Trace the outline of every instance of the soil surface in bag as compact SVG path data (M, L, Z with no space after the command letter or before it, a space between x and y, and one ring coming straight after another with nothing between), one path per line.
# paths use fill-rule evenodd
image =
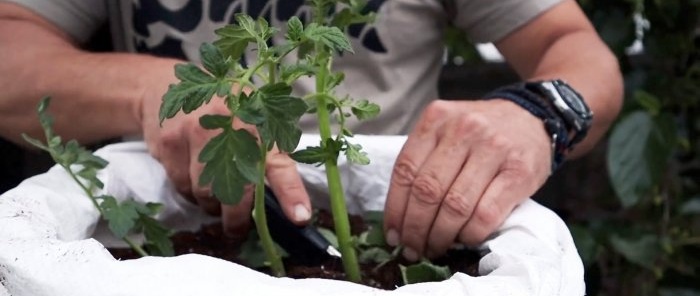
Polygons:
M184 231L175 233L171 238L176 255L195 253L214 257L244 265L248 265L240 256L244 239L234 238L224 235L221 222L203 226L196 232ZM369 286L390 290L400 286L404 285L399 265L408 266L413 263L404 260L400 255L378 268L373 264L362 264L361 269L363 276L362 283ZM317 266L306 266L289 257L285 257L284 262L288 278L317 278L343 280L345 279L342 263L340 259L329 259ZM445 255L432 261L433 265L448 266L452 272L461 272L473 276L478 276L478 262L480 258L478 252L464 248L459 250L451 250ZM317 213L315 218L317 227L333 230L333 220L329 212L322 210ZM121 260L134 259L140 257L132 249L112 248L108 249L115 258ZM360 216L350 216L352 235L358 235L368 228ZM266 267L256 269L262 272L269 272ZM393 250L387 249L388 253Z

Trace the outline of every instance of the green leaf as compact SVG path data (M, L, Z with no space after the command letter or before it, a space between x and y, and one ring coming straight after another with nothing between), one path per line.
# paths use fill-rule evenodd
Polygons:
M286 83L291 85L295 81L300 77L305 75L307 76L311 76L315 74L315 69L312 65L305 63L297 63L292 65L282 65L280 71L280 79Z
M635 238L624 238L617 235L611 235L610 242L615 250L629 261L650 270L654 271L655 263L662 255L662 249L658 237L654 235L645 235Z
M190 64L180 64L175 66L175 74L181 81L180 83L171 85L165 95L160 109L159 116L161 122L168 118L172 118L181 110L185 113L190 113L211 100L212 97L223 89L229 89L232 87L231 82L221 79L216 78L204 72L194 65Z
M423 261L419 263L409 266L399 265L403 280L405 284L421 283L426 282L442 281L448 279L451 275L450 271L448 267L444 267L438 266L432 264L427 261Z
M373 247L366 250L361 251L358 257L359 262L363 264L373 264L371 263L379 264L393 259L393 257L390 253L383 249L378 247Z
M315 146L307 146L306 149L296 151L290 155L292 159L298 162L308 164L323 164L327 159L331 159L336 156L329 153L321 147Z
M657 124L647 112L633 112L624 118L615 127L610 138L607 160L611 181L617 195L623 206L629 207L638 203L650 195L652 189L658 182L669 158L673 150L674 141L669 141L669 137L673 137L674 131L668 131L669 122L664 122L668 118L661 116Z
M288 20L287 25L287 31L286 38L291 41L300 41L303 36L303 30L304 32L303 24L300 19L296 16L293 16Z
M341 29L353 24L366 23L372 22L375 17L375 13L363 14L361 13L361 9L347 7L338 12L334 15L331 24L333 26L341 28Z
M376 117L379 113L380 109L379 105L370 102L366 100L360 100L353 105L351 109L352 113L360 120L364 120L369 119Z
M662 107L661 101L655 96L645 91L641 90L637 90L634 94L634 99L652 115L658 115Z
M243 194L244 186L249 183L257 181L259 174L257 170L257 164L260 160L260 156L256 139L251 134L244 130L225 129L222 133L211 139L200 152L199 161L206 164L200 176L199 182L202 187L211 183L212 192L222 203L229 204L237 204L240 200Z
M700 214L700 196L695 196L697 197L692 198L681 205L680 208L679 213L689 215L696 215Z
M252 228L248 237L242 245L239 257L245 264L247 266L254 269L266 267L267 258L256 231Z
M221 115L212 115L208 114L200 117L199 122L202 127L209 130L218 129L224 129L232 126L232 122L231 116Z
M159 222L148 215L141 214L139 217L139 223L143 230L144 235L146 239L145 243L150 253L154 255L167 256L173 256L174 254L173 244L169 237L171 236L172 232L168 229L162 226Z
M362 165L367 165L370 163L370 159L368 157L366 152L362 151L362 146L358 144L352 144L346 141L346 145L345 154L347 159L352 163Z
M215 46L209 43L203 43L200 47L200 54L204 68L216 77L219 78L224 78L228 71L229 67L227 60L222 54L220 50Z
M36 139L33 138L24 133L21 134L21 135L24 140L33 146L40 149L48 152L50 151L49 147L48 147L41 142L40 140Z
M226 56L232 60L237 61L243 56L243 54L249 43L256 42L256 34L249 31L240 25L241 24L239 19L239 25L228 25L222 28L215 30L215 34L219 36L219 39L214 42L214 45L218 47L224 56ZM248 17L249 20L245 21L246 26L250 27L250 23L253 20Z
M331 245L337 249L339 248L339 245L338 238L334 232L326 228L320 227L316 229L318 230L318 231Z
M317 42L321 42L328 47L334 50L343 51L354 52L351 46L349 41L346 36L339 28L335 27L322 26L315 23L311 23L304 31L304 35L310 40Z
M588 268L594 264L599 251L598 245L595 240L591 232L588 228L578 225L570 225L569 227L577 248L585 267Z
M114 197L105 195L98 198L103 199L99 206L102 210L104 219L108 222L108 226L112 233L119 238L124 238L134 227L139 216L134 203L129 201L118 203Z
M248 101L242 102L241 111L255 114L255 113L264 115L265 121L258 125L261 138L266 143L276 143L278 148L282 151L287 152L293 151L297 146L301 136L301 132L297 124L300 118L306 111L308 107L302 99L288 95L291 93L291 87L283 83L277 83L272 85L267 85L259 89L253 93Z

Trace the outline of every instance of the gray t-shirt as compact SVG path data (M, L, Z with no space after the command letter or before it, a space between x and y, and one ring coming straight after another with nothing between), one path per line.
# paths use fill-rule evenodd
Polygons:
M369 25L353 25L348 31L356 54L345 54L335 59L335 71L345 71L345 81L336 89L340 95L349 94L354 98L367 99L380 105L382 110L379 118L364 122L349 121L351 131L364 134L407 134L423 108L432 100L437 99L437 84L443 52L442 33L448 22L465 31L473 42L489 42L498 40L562 0L369 0L367 8L378 13L376 22ZM236 13L245 12L255 17L264 16L273 24L280 24L295 14L303 18L310 13L303 0L68 0L3 0L21 4L43 16L67 32L79 42L85 42L104 22L110 22L116 49L124 51L149 53L199 62L198 49L202 42L213 42L215 29L232 22ZM293 87L298 95L313 89L313 80L303 79ZM314 132L313 118L306 117L301 120L305 131Z

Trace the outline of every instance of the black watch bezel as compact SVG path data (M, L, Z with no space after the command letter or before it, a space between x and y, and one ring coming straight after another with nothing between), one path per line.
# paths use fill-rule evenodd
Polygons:
M539 94L547 100L550 105L558 114L564 122L569 133L567 149L571 149L576 144L583 140L592 124L593 113L585 102L582 96L563 80L558 79L556 80L537 81L525 83L527 88Z

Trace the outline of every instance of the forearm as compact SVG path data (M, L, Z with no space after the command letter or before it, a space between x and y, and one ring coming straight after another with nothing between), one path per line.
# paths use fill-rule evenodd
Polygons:
M79 50L67 40L43 27L24 20L0 19L0 56L6 57L0 65L0 122L0 136L22 145L21 132L39 136L41 132L35 110L40 98L49 94L53 99L51 113L54 117L56 131L65 138L74 138L84 143L133 134L141 133L141 99L158 91L153 89L159 89L164 93L173 75L172 67L177 61L157 58L143 55L123 54L95 54Z
M592 126L583 142L579 143L568 157L577 157L588 151L599 141L616 117L621 107L623 92L623 83L617 59L598 36L593 27L579 8L575 1L568 0L563 2L520 29L496 43L498 47L521 77L526 80L563 79L581 94L594 114Z

